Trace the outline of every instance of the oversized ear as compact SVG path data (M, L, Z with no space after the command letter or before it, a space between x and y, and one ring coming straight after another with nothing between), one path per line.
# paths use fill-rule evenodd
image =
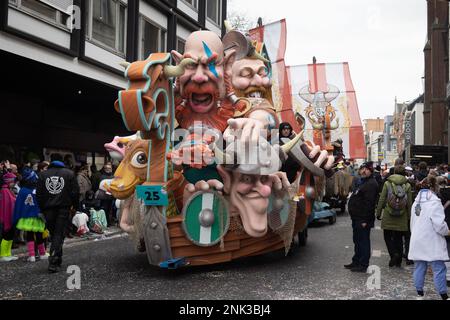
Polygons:
M217 168L219 174L222 178L224 186L224 190L225 194L229 194L230 193L231 185L231 172L227 171L222 165L218 165Z
M180 64L180 63L183 59L183 55L176 51L177 50L172 50L171 53L172 57L174 60L176 64L176 65Z
M233 65L236 60L236 50L230 50L225 53L224 62L224 71L230 76L231 76L232 68Z

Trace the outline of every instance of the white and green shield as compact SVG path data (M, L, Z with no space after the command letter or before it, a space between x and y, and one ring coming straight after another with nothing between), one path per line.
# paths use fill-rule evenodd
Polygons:
M183 228L188 239L198 246L203 246L207 247L216 245L224 237L228 230L229 226L229 220L227 204L224 198L216 192L212 192L199 192L194 194L186 203L183 210Z

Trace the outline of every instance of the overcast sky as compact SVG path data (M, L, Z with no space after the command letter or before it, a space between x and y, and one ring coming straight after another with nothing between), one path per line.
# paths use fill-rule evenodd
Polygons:
M229 11L237 11L255 21L256 26L257 17L262 16L264 24L285 18L287 23L287 44L286 61L288 65L306 64L312 62L312 57L316 56L318 62L348 62L357 96L360 114L362 119L382 117L393 113L395 97L401 102L416 99L423 91L422 78L424 71L423 50L426 38L426 0L420 0L302 0L244 0L230 0Z

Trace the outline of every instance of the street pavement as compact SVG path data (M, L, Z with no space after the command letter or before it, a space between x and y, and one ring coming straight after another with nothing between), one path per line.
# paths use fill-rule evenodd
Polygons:
M66 244L64 250L63 270L56 274L47 274L47 262L26 263L25 257L18 261L0 265L0 299L169 299L219 299L294 300L298 299L311 300L323 299L340 300L364 300L371 299L394 300L415 300L416 296L412 280L412 266L404 266L400 268L388 268L389 257L384 243L382 230L378 227L372 231L372 243L371 274L353 273L342 266L352 261L353 248L351 224L348 215L339 215L336 224L330 225L325 221L310 226L307 247L296 247L295 253L286 257L282 251L262 256L247 258L220 265L181 269L173 271L163 270L149 266L145 253L137 253L131 240L127 235L115 233L103 238ZM67 284L70 274L65 271L71 265L79 266L81 273L81 289L69 290ZM435 300L441 299L434 291L432 275L428 273L424 299Z

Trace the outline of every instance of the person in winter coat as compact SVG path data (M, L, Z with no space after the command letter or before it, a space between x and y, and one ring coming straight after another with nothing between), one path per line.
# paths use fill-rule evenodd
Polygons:
M101 179L96 192L96 199L101 200L101 206L106 214L107 222L109 226L114 225L116 222L115 215L113 211L113 204L114 200L113 195L105 191L104 184L104 180L109 180L114 178L113 167L112 169L112 164L108 162L104 166L100 172L101 173L100 178Z
M355 188L348 202L348 209L352 222L354 249L355 253L352 259L352 263L345 265L345 268L349 269L353 272L366 272L368 267L371 254L370 231L374 227L376 202L378 195L378 185L373 176L373 162L367 162L360 166L359 174L362 178L355 183Z
M98 170L95 164L92 164L90 168L91 170L91 178L90 176L92 187L92 191L96 192L98 190L101 179L101 175L102 175L101 171Z
M419 165L419 170L415 175L416 180L419 182L423 181L428 176L429 172L426 162L420 162Z
M0 246L0 262L8 262L18 260L18 257L12 256L11 250L16 229L13 222L13 216L16 197L11 190L11 188L15 183L16 179L16 175L9 172L4 174L2 178L3 182L0 189L0 224L2 227L2 240Z
M77 175L77 180L79 187L79 197L80 201L83 201L85 196L86 192L92 190L92 186L91 181L88 176L89 170L87 166L82 166L84 167L81 167Z
M300 166L295 160L290 157L288 157L285 162L284 162L280 171L285 172L286 172L288 180L292 183L293 182L294 182L297 176L298 171L300 170ZM280 145L284 144L281 139L286 138L292 140L296 136L291 125L287 122L285 122L280 124L279 129L279 141Z
M106 179L110 179L114 178L113 168L111 162L106 162L100 171L97 171L97 169L92 170L93 168L91 167L92 174L91 176L92 186L92 190L95 192L99 190L101 181ZM96 168L94 165L93 166Z
M29 167L25 167L22 174L21 188L16 200L14 211L14 221L17 229L26 232L28 254L29 256L27 260L29 262L36 262L35 243L36 243L38 247L39 256L41 260L47 260L48 258L45 247L43 234L45 230L45 219L38 205L36 197L36 188L38 177L36 173Z
M445 221L444 207L437 195L439 188L435 177L429 176L422 182L421 189L412 207L411 214L411 238L409 254L408 258L414 261L415 266L414 275L414 283L419 297L424 297L424 282L427 271L428 264L431 264L434 276L434 282L437 291L445 301L448 299L448 293L446 281L446 267L444 261L449 260L449 256L447 250L447 243L445 237L450 235L449 229Z
M409 231L410 210L412 203L412 199L411 186L405 176L405 169L402 165L394 168L394 174L389 177L385 183L379 199L376 211L377 219L382 220L381 227L384 231L384 238L390 257L389 267L397 266L401 267L403 256L403 237L404 233Z
M47 171L42 172L38 181L36 197L37 195L38 204L44 214L47 223L47 227L50 232L51 239L51 243L48 272L53 273L58 272L61 266L63 253L62 248L64 241L64 232L69 223L70 211L78 207L79 191L78 184L73 172L65 167L62 156L56 153L51 155L51 163Z

